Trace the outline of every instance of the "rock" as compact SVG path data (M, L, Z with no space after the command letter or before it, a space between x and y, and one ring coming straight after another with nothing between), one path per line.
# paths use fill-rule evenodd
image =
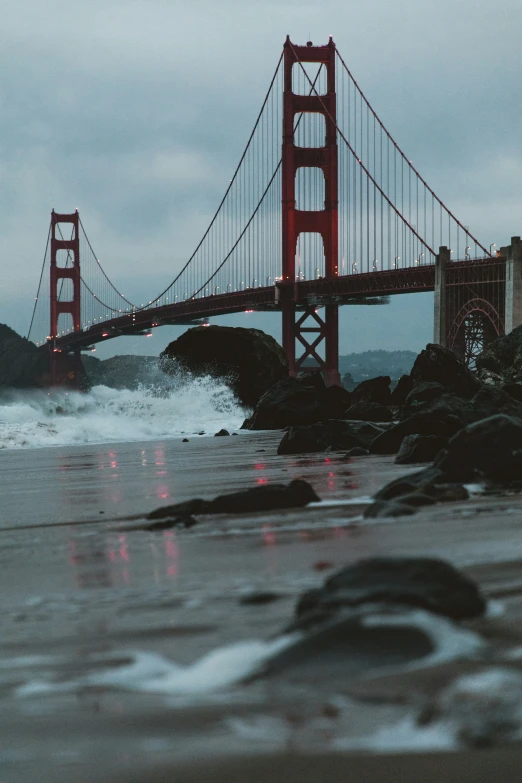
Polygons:
M522 403L522 383L518 382L504 382L501 389L514 399Z
M281 429L288 426L314 424L320 420L323 412L321 401L316 392L311 386L305 385L295 378L287 378L281 380L267 391L259 401L252 417L243 423L243 428L254 429Z
M227 379L243 405L254 406L265 392L279 380L288 374L288 366L286 356L281 346L270 336L259 330L236 327L212 326L191 328L168 346L160 357L160 366L166 373L175 374L180 368L197 375L208 374Z
M226 429L222 429L215 433L214 437L230 436L230 434Z
M349 407L343 418L350 420L355 420L377 422L391 422L393 415L390 409L376 402L364 400L359 400Z
M188 438L184 438L183 437L182 442L185 443L189 442L189 439Z
M351 403L351 394L341 387L333 386L327 388L320 373L300 373L297 377L282 379L267 391L260 399L252 417L244 422L243 429L281 429L291 426L308 425L332 418L343 417L344 413Z
M438 398L445 392L445 388L441 383L424 381L416 384L408 394L404 402L404 409L409 412L404 415L412 415L420 408Z
M473 423L455 435L436 459L434 467L442 473L445 481L458 482L465 482L481 479L502 483L522 482L522 420L503 414L499 414Z
M415 508L413 508L411 504L404 504L401 497L401 501L384 501L386 500L377 501L372 504L365 510L364 515L365 518L392 518L411 515L415 513Z
M343 454L343 459L348 459L354 457L365 456L369 455L369 450L365 448L361 447L352 447L344 456Z
M255 592L250 592L240 597L239 603L243 605L264 605L279 600L282 596L278 593L267 591L259 591Z
M306 506L309 502L316 502L320 500L309 483L301 479L292 480L288 485L278 484L268 484L237 492L219 496L210 501L195 499L172 505L161 507L148 514L147 519L161 519L167 517L182 517L195 514L245 513Z
M404 375L399 378L399 380L391 393L390 400L390 405L398 407L403 405L407 396L413 387L413 382L410 375Z
M341 386L330 386L325 389L322 398L322 406L323 410L322 419L340 419L345 418L345 413L352 403L352 394Z
M395 461L398 464L420 463L433 461L441 449L445 447L449 440L436 435L424 435L414 434L406 436L403 440Z
M433 505L437 502L432 496L426 493L419 491L413 493L401 496L399 501L401 504L408 505L414 508L425 506Z
M308 426L293 427L285 434L278 448L277 454L295 454L313 452L323 452L330 448L334 450L345 450L357 446L365 448L375 439L376 434L383 431L374 424L363 422L352 422L341 420L331 420Z
M352 391L352 398L354 402L365 400L377 403L385 406L390 404L391 400L390 384L391 380L389 376L379 376L377 377L363 381Z
M515 399L503 389L489 386L484 386L480 390L473 398L471 402L474 415L471 421L475 421L502 413L522 419L522 403Z
M518 382L522 381L522 326L518 326L508 334L491 341L477 358L476 363L478 374L482 378L487 371L494 373L504 381Z
M19 335L12 329L4 324L0 324L0 388L43 388L51 385L49 350L47 345L37 347L34 343ZM70 354L59 352L54 355L55 360L58 385L69 386L76 388L85 388L85 374L81 360Z
M379 557L364 560L343 569L327 579L322 588L305 593L298 602L295 613L298 618L316 615L323 616L337 612L340 608L353 607L371 603L399 604L421 608L457 620L469 619L482 616L486 608L486 602L475 583L448 563L438 559L415 557Z
M441 404L442 397L427 409L397 423L377 436L370 446L370 454L392 454L397 453L405 437L412 434L425 435L433 435L448 438L452 436L466 425L467 421L462 416L466 415L467 411L463 410L461 406L452 406ZM464 406L467 401L462 401ZM452 411L459 411L453 414Z
M436 382L457 395L469 399L474 396L481 386L480 382L453 351L440 345L428 344L416 359L410 374L414 385L421 382Z
M430 495L430 488L434 485L439 485L445 483L445 474L437 467L432 465L421 470L393 480L380 489L375 496L375 500L391 500L419 491Z

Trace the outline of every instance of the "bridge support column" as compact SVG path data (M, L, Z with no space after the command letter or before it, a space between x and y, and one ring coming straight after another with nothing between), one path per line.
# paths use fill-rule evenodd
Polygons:
M509 334L516 327L522 325L522 245L520 237L512 237L510 246L501 249L500 254L506 257L506 275L505 298L505 334Z
M79 246L79 216L78 211L72 214L58 214L53 210L51 216L50 265L50 330L48 339L50 354L50 372L52 385L62 385L65 381L69 385L76 385L77 373L74 367L81 367L81 357L78 351L73 361L68 363L74 369L69 369L64 380L64 374L61 370L63 363L60 359L60 354L55 345L55 340L58 336L59 318L60 314L69 314L72 318L74 332L81 331L80 255ZM63 300L59 297L64 280L72 280L72 299ZM57 237L57 228L61 224L72 224L72 236L66 240L61 234ZM58 251L66 251L66 260L62 265L58 264Z
M447 320L446 297L446 268L450 261L450 250L445 246L441 246L436 257L435 268L434 307L434 343L445 347L447 342Z
M338 167L335 71L336 50L332 38L326 46L296 46L287 38L284 48L283 138L282 153L282 280L280 285L283 315L283 345L288 358L290 375L295 375L301 368L306 358L312 357L328 385L341 383L338 368L338 320L336 304L328 303L323 321L316 312L317 305L299 301L299 283L296 277L296 252L300 233L315 233L321 235L324 252L324 278L338 277ZM298 168L319 168L324 173L325 189L324 210L296 210L295 181ZM299 147L295 146L294 131L296 115L305 112L321 113L325 118L326 138L324 147ZM321 63L326 67L327 92L319 95L311 87L308 95L298 95L293 92L292 70L301 68L300 63ZM304 347L304 352L296 353L296 341ZM304 314L300 313L296 322L296 305ZM315 332L313 339L308 336Z

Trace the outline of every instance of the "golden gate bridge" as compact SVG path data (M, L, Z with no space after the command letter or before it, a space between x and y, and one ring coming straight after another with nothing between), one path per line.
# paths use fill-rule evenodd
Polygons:
M58 383L60 354L78 355L95 344L122 335L146 333L160 325L198 324L208 317L250 310L281 311L284 343L292 376L312 360L330 384L338 383L338 307L343 305L384 303L393 294L435 291L434 340L455 350L470 364L483 343L522 322L522 249L519 236L497 252L483 245L438 197L387 130L331 40L324 46L296 45L287 38L252 131L221 202L191 256L164 290L144 303L131 302L110 279L94 249L78 212L64 214L53 211L28 338L48 346L52 380Z

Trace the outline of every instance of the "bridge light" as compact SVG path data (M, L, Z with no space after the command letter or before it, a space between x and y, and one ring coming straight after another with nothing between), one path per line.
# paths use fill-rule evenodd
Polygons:
M400 256L396 256L394 260L394 268L397 268L398 266L398 261L400 261Z
M378 262L375 258L373 261L373 271L377 271L378 269Z
M466 246L465 249L465 259L470 259L470 255L468 251L471 249L470 246Z
M492 243L490 246L490 251L489 249L490 255L492 255L492 248L496 247L496 243Z

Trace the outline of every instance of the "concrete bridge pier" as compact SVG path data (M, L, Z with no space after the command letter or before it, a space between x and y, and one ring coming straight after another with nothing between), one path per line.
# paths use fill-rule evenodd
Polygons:
M450 261L450 249L445 246L441 246L435 262L434 312L434 343L445 347L447 340L447 306L446 275L446 268Z
M509 334L513 329L522 324L522 245L520 237L516 236L511 238L511 245L500 248L500 255L506 258L505 313L505 334Z

